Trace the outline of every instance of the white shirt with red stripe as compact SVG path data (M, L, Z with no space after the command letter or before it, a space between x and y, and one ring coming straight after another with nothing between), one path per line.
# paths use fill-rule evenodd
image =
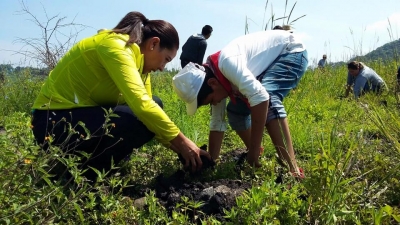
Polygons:
M276 58L282 54L301 52L305 50L304 44L292 33L282 30L268 30L245 35L237 38L232 41L225 47L221 50L218 67L222 73L230 82L234 91L239 92L248 99L250 107L260 104L262 102L269 100L269 95L265 89L256 78L271 65ZM212 109L210 125L210 130L215 131L225 131L227 127L225 119L226 105L226 99L216 105L212 105Z

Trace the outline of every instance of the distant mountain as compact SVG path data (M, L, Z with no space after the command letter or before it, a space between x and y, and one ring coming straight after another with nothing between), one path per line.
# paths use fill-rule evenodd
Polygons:
M377 60L382 60L383 62L388 61L396 60L398 63L400 60L400 39L385 44L382 46L370 52L363 56L358 56L351 58L348 62L356 60L357 61L365 62L369 62ZM347 62L339 61L341 62L337 62L331 63L331 66L335 67L342 66L346 65Z
M359 61L365 62L377 60L387 61L398 60L400 55L400 39L385 44L382 46L370 52L363 56L357 56L351 59L350 61L356 60Z

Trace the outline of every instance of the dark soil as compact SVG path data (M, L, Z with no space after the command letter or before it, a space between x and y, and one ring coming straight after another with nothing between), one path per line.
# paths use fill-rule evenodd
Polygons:
M211 215L215 216L220 221L225 221L223 209L229 210L236 205L236 198L245 190L251 188L251 184L243 182L239 180L233 180L223 179L207 182L198 182L188 183L183 180L185 176L184 171L181 170L169 177L163 177L162 175L157 178L157 182L155 187L156 195L160 202L168 211L170 214L175 208L178 203L184 203L181 199L182 195L187 197L192 201L201 202L205 203L198 209L206 215L210 216ZM192 219L194 215L192 210L189 215Z
M138 189L125 190L126 195L133 197L132 194L136 195L135 205L138 207L145 207L143 199L143 196L151 190L155 190L155 195L158 199L160 204L164 206L171 216L173 210L180 210L176 207L178 203L184 203L181 198L184 196L188 198L192 202L203 202L202 206L196 210L192 209L186 212L191 219L198 215L197 220L193 219L191 222L200 223L200 219L206 216L213 216L220 221L226 221L223 210L229 210L236 205L236 198L243 193L243 191L251 188L251 184L240 180L222 179L205 182L193 181L193 179L185 179L188 177L201 177L201 172L187 176L190 172L186 170L179 170L170 176L165 176L161 174L156 178L154 186L150 187L142 187ZM234 160L240 164L245 160L245 149L239 149L231 152L228 155L222 156L221 162L229 160ZM204 167L213 168L215 164L213 161L209 161L206 157L202 157ZM180 161L184 163L184 159L180 157ZM199 210L203 213L198 213Z

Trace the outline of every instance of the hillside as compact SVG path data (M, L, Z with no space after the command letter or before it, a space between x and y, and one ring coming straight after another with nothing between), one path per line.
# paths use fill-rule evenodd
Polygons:
M358 56L351 58L348 62L355 60L357 61L368 62L379 60L381 60L385 62L388 61L392 61L394 58L398 63L400 60L400 39L387 43L380 47L370 52L363 56ZM339 67L344 66L347 62L340 61L338 62L334 62L330 64L333 67Z
M352 59L352 60L363 61L372 61L380 59L383 61L392 61L395 57L396 61L399 60L400 48L400 39L385 44L382 46L370 52L363 56L357 56Z

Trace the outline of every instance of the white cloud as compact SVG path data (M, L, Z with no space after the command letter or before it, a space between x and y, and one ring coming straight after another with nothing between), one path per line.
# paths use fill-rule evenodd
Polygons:
M400 13L395 13L388 17L387 19L375 22L366 26L366 31L370 31L374 32L375 31L379 31L386 30L389 26L389 20L390 22L390 26L395 30L399 28L400 24Z

